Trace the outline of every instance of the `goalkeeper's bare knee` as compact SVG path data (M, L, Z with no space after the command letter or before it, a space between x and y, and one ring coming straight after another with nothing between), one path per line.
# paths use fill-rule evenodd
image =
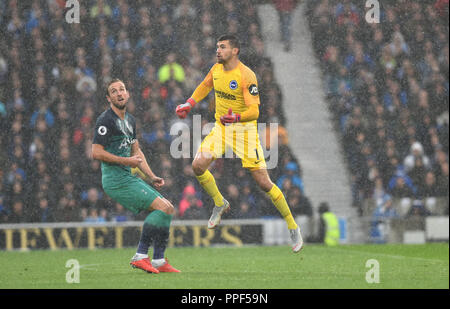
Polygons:
M199 152L195 157L192 163L192 168L194 172L195 175L199 176L204 174L214 159L212 155L208 153Z

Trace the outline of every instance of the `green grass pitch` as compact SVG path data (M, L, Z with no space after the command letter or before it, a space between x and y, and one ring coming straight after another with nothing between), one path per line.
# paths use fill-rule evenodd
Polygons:
M166 253L172 265L180 269L182 273L171 273L149 274L129 266L129 261L135 249L61 250L56 251L0 252L0 288L5 289L50 289L97 289L127 289L131 288L146 289L327 289L343 289L411 288L426 289L430 288L449 289L449 244L435 243L423 245L343 245L335 247L307 244L300 254L292 254L288 246L254 246L234 247L168 248ZM76 259L79 263L79 283L66 283L66 274L71 268L66 268L66 262L70 259ZM376 269L366 264L369 259L378 261L379 283L367 283L366 274Z

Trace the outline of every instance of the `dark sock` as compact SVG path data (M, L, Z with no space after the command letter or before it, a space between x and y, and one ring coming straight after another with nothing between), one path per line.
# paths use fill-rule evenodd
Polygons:
M137 250L137 253L144 254L148 254L148 250L151 245L152 241L152 229L150 225L146 223L144 223L140 239Z
M153 259L160 259L164 258L164 253L168 243L170 225L172 216L165 213L159 210L155 210L150 213L145 219L140 241L138 247L137 253L148 254L148 250L152 243L154 247Z
M164 258L164 254L168 243L169 233L169 228L159 228L157 232L155 234L153 245L154 250L153 255L153 259L162 259Z

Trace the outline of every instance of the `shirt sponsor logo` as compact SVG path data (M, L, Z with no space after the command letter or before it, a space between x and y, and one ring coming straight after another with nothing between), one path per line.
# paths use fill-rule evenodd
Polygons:
M257 96L259 93L258 88L255 84L251 84L248 89L249 89L249 93L254 96Z
M125 147L126 148L128 148L132 143L133 145L133 140L131 138L127 137L123 139L119 147L119 149L121 149Z
M236 100L236 96L235 96L231 94L227 93L217 90L215 91L218 98L221 98L231 100Z

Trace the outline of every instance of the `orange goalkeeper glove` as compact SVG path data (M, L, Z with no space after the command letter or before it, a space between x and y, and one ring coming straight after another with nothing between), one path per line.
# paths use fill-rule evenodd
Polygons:
M235 114L232 112L232 108L229 108L228 114L220 117L220 120L223 125L229 124L232 123L240 122L241 116L240 114Z
M184 119L190 111L192 107L194 107L196 103L194 99L190 98L186 101L186 103L178 105L176 109L176 114L177 114L179 118Z

